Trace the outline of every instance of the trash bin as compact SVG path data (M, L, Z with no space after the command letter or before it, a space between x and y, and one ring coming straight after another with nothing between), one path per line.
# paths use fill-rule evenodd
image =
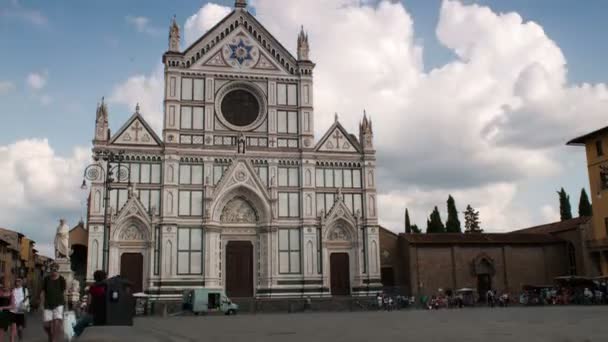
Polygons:
M107 280L106 305L106 325L119 326L133 326L133 317L135 313L135 301L133 296L131 283L127 279L117 276Z

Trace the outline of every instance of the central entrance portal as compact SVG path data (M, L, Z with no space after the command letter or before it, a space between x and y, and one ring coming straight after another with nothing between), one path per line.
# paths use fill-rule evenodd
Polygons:
M253 246L251 242L247 241L229 241L226 246L226 274L225 283L227 296L236 298L241 297L253 297Z
M349 262L349 257L347 253L332 253L330 257L330 270L331 294L334 296L346 296L350 295L350 285Z

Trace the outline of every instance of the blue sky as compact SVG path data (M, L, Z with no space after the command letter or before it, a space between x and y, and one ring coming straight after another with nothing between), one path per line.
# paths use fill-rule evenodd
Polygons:
M95 108L102 96L109 97L118 86L134 75L149 75L159 66L162 54L166 50L168 26L171 18L175 13L182 28L184 21L205 6L206 1L52 1L0 0L0 90L3 83L7 89L0 91L0 149L26 139L47 139L54 155L63 158L72 158L74 147L89 148L93 131ZM608 30L608 2L597 0L585 1L583 6L577 1L549 0L467 1L461 3L468 5L474 3L489 7L497 16L506 12L516 12L526 21L532 20L542 27L547 37L555 42L565 57L568 84L603 83L608 77L608 69L603 61L608 60L605 35ZM544 155L561 165L561 171L540 177L520 177L517 182L517 190L511 199L511 206L538 211L544 205L557 203L555 192L563 184L571 194L573 208L577 207L580 188L588 185L582 149L555 144L552 148L543 150ZM436 34L442 0L403 0L403 4L413 21L414 43L423 47L424 72L441 67L458 58L454 50L444 46ZM18 218L1 223L28 232L37 230L36 225L56 225L47 218L56 215L68 215L73 223L82 210L66 209L52 209L44 219ZM111 103L111 129L117 130L134 110L123 103ZM410 181L402 191L426 191L425 187ZM456 181L448 187L429 190L447 192L453 189L467 190ZM530 222L541 223L543 215L531 214ZM261 21L265 24L274 13L262 12ZM135 22L137 17L146 19L145 25L138 28ZM231 8L233 0L214 1ZM390 222L396 224L398 215L392 212ZM38 235L47 242L52 233ZM404 203L411 203L411 196L405 196ZM418 215L418 225L424 222L422 215ZM13 196L7 189L1 196ZM444 205L429 194L432 199L439 205ZM288 2L276 1L278 7ZM596 126L597 120L584 128ZM73 179L75 188L81 180ZM38 75L40 79L31 79L32 74ZM572 137L564 135L563 142ZM315 43L313 39L312 46L314 55ZM315 60L321 65L325 60ZM23 206L35 204L26 202Z
M0 80L8 80L15 83L16 91L1 97L0 108L4 117L10 115L11 125L0 126L0 144L5 145L22 138L48 137L54 148L61 153L66 153L76 144L83 144L91 139L95 106L102 96L108 96L114 86L130 75L149 72L158 64L165 48L168 24L173 13L182 21L197 11L207 1L192 1L184 0L177 2L155 1L19 1L17 7L11 0L1 0L0 11L35 11L45 18L40 24L18 15L0 15L0 41L4 42L0 54ZM603 43L608 27L608 2L597 0L586 1L584 7L575 1L561 0L496 0L492 1L476 1L500 12L517 11L525 20L532 20L542 25L549 37L557 42L568 60L569 79L574 82L601 82L608 79L608 69L599 61L608 60L608 48ZM402 2L413 17L416 37L425 47L424 61L426 69L441 65L453 58L453 54L438 43L435 34L441 0L416 0ZM41 93L52 97L51 105L43 105L28 91L25 80L29 72L48 72L48 84ZM150 19L150 26L159 32L151 33L138 32L125 19L129 16L144 16ZM117 129L121 121L130 115L131 108L118 107L113 110L116 120L112 120L112 128ZM215 1L231 7L233 0Z

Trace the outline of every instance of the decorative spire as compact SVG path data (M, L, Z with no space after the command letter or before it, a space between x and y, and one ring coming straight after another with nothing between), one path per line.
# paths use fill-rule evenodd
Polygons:
M135 109L135 113L140 114L140 107L139 103L137 103Z
M101 103L98 103L96 113L95 131L95 135L94 141L103 142L108 140L109 136L108 114L108 110L103 97L102 96Z
M309 53L310 51L308 39L308 35L304 30L303 26L302 24L301 29L301 30L298 36L297 45L298 56L298 60L309 60Z
M338 114L336 111L335 116L335 122L338 122Z
M360 130L359 131L359 140L363 147L367 151L373 151L373 135L372 124L371 119L368 119L367 115L364 109L364 115L362 120L359 126Z
M170 26L169 37L169 51L175 52L179 52L180 40L180 29L178 25L176 20L176 16L174 15L172 19L172 22Z
M235 3L235 8L246 8L247 6L247 1L245 0L236 0Z

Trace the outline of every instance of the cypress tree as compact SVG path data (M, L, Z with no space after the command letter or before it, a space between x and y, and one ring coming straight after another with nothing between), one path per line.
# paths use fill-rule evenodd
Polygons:
M458 212L456 208L454 199L450 194L447 202L447 206L448 216L445 227L447 232L452 233L462 233L460 222L458 218Z
M585 189L583 188L581 192L579 203L579 210L578 208L579 217L590 216L592 216L592 207L591 203L590 203Z
M437 206L436 205L433 211L430 216L430 219L428 220L427 233L441 233L445 232L445 227L442 222L441 219Z
M409 213L407 208L406 207L405 214L405 232L408 233L412 233L412 228L410 222Z
M561 221L572 219L572 216L570 203L569 196L565 191L563 187L562 187L560 191L557 192L559 196L560 208L560 215Z

